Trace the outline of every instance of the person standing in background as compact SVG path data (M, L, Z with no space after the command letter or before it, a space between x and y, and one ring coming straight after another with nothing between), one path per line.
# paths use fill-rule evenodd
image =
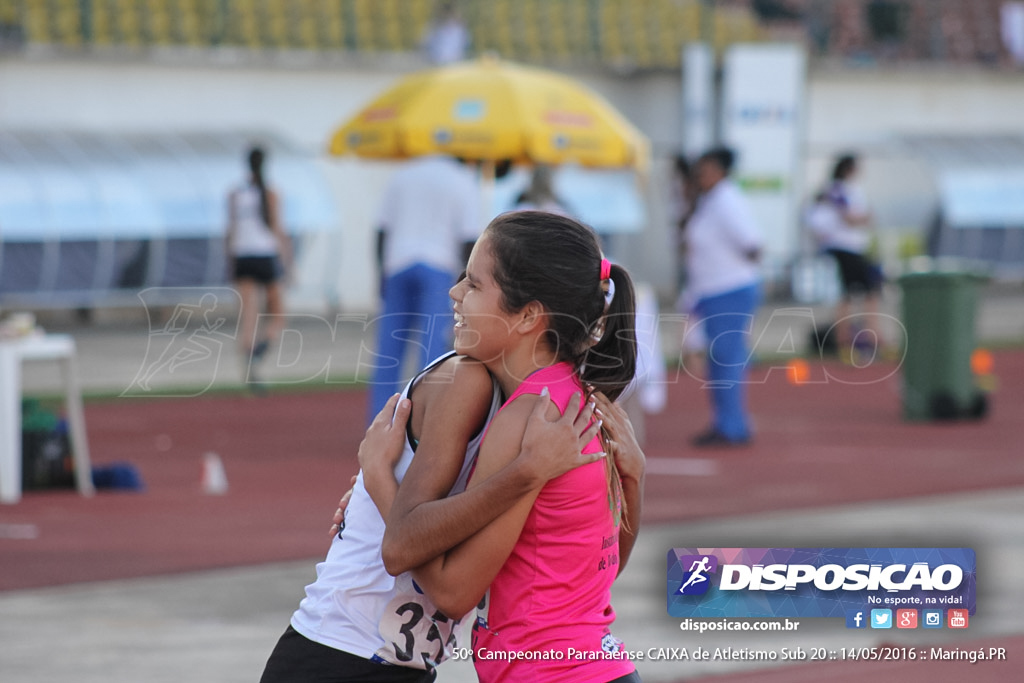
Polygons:
M669 213L672 223L676 227L680 242L684 241L682 236L695 209L698 191L695 181L693 168L684 154L680 153L673 158L673 169L669 193Z
M746 402L747 369L750 351L746 342L761 295L759 264L763 243L762 233L742 192L729 177L735 158L731 150L719 147L705 152L696 163L695 180L701 195L685 230L688 289L695 302L694 307L704 326L707 340L707 385L711 392L713 420L710 428L693 439L693 446L702 447L746 445L752 437Z
M425 156L407 162L392 178L386 190L380 215L377 252L383 313L378 320L377 358L371 388L368 415L370 420L402 386L401 370L408 342L416 343L419 351L418 368L450 349L451 311L448 292L461 268L466 244L472 244L481 233L478 188L472 171L453 157Z
M879 267L865 255L871 243L873 218L865 198L853 182L859 170L858 158L852 154L843 154L836 161L830 182L817 197L811 214L810 227L822 251L833 257L837 264L841 281L842 295L836 310L835 341L842 357L853 353L858 334L854 329L850 316L853 298L859 295L863 297L863 321L866 325L865 329L873 336L872 346L880 345L881 341L876 325L880 292L883 278Z
M553 171L551 167L543 164L539 164L534 167L529 186L516 198L515 210L535 210L558 214L564 216L571 216L572 212L567 208L566 203L556 195L553 185Z
M695 308L696 302L691 291L687 288L686 263L686 228L695 209L698 196L698 191L692 166L684 154L680 153L674 156L668 202L668 215L675 229L677 261L677 287L679 291L675 304L676 312L686 316L681 338L682 362L688 373L694 376L703 376L702 366L707 346L703 325Z
M227 252L231 258L230 269L235 287L241 299L239 338L242 355L248 370L248 379L255 381L253 387L261 386L254 376L252 364L262 359L270 345L276 340L284 326L283 282L291 270L292 250L289 238L281 222L280 201L278 193L268 186L264 176L265 152L261 147L253 146L248 153L249 178L245 184L231 191L228 200ZM263 329L264 337L257 339L257 323L261 309L261 295L265 300L268 323Z
M460 16L455 1L445 0L438 4L435 17L423 38L422 45L428 59L432 63L438 65L445 65L465 60L470 44L470 34Z

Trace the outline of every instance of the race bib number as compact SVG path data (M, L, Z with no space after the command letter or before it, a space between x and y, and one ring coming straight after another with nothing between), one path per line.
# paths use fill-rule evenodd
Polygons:
M426 596L410 591L401 593L389 602L381 619L379 631L386 644L375 653L385 661L408 667L427 669L435 667L447 658L456 646L458 621L450 619L435 608Z
M487 629L489 628L488 616L489 616L489 601L490 589L488 588L481 600L478 604L476 610L476 619L475 626L480 628Z

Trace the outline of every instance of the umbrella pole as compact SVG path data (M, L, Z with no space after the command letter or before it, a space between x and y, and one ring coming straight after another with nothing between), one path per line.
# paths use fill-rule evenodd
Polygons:
M495 167L495 161L486 159L481 161L480 168L481 231L489 224L494 215Z

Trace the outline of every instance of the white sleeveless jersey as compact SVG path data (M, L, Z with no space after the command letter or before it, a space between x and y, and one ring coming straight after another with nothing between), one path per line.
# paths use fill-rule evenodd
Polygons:
M306 595L291 620L292 627L309 640L368 659L421 669L434 667L449 656L455 646L458 623L444 616L406 573L392 578L384 568L380 547L386 525L366 490L361 471L345 513L344 528L334 539L325 561L317 565L317 580L306 588ZM482 430L468 445L461 471L449 495L464 491L484 434ZM407 437L404 451L395 469L395 477L401 481L413 458L413 448ZM495 381L490 409L485 424L490 422L502 403L501 392ZM450 352L434 361L406 386L402 397L408 396L413 385L428 371L454 354Z
M264 221L260 208L260 196L257 186L248 184L233 191L230 200L232 204L235 223L229 246L231 255L237 257L261 257L277 255L279 248L277 238Z

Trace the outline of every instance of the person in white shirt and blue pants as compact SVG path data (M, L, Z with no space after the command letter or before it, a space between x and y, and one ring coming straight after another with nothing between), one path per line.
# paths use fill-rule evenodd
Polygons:
M707 385L711 392L713 420L708 430L694 438L693 445L700 447L745 445L751 440L752 434L746 402L746 386L750 353L748 342L756 309L761 299L760 257L763 247L763 236L746 199L739 188L729 177L735 157L732 151L725 148L715 148L703 154L697 162L695 175L700 195L697 205L684 233L687 249L688 287L696 301L695 308L705 327L707 339Z

